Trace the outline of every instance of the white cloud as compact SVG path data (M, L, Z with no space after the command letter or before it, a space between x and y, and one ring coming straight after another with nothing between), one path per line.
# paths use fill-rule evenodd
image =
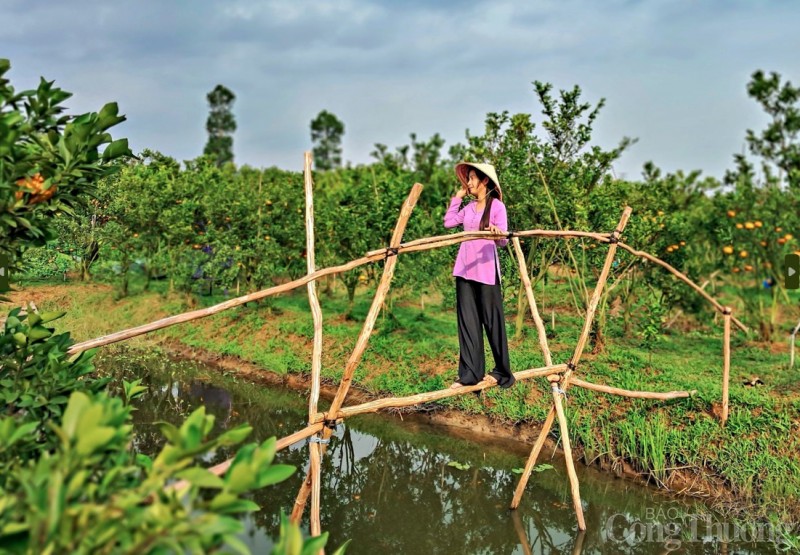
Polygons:
M96 110L106 101L116 100L130 120L120 129L136 148L157 148L182 160L198 155L205 141L206 93L219 82L236 92L235 112L239 126L234 141L237 162L299 168L303 150L310 147L308 123L322 109L332 110L346 123L345 159L367 163L373 143L406 144L411 131L423 138L440 131L449 144L463 140L465 128L479 132L486 112L506 110L539 113L530 82L535 79L552 82L556 89L581 85L586 101L608 100L596 124L596 141L610 148L625 134L641 139L616 167L618 172L637 177L643 162L650 159L669 170L698 168L719 176L741 148L745 129L762 127L764 119L744 88L754 69L776 70L796 82L800 81L800 63L794 54L800 45L794 26L800 5L784 2L659 0L590 2L586 0L520 2L508 0L442 1L307 0L154 2L112 3L89 0L59 4L0 0L0 11L11 24L0 29L1 54L12 59L12 81L20 88L34 85L41 74L76 94L68 103L75 111Z

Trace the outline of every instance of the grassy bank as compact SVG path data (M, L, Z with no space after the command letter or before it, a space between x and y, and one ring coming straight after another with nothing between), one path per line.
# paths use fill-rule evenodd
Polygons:
M740 334L733 334L729 422L722 428L716 415L721 397L722 352L721 327L685 324L645 351L638 336L623 337L613 317L608 328L609 340L603 353L585 355L577 373L589 381L630 389L660 391L697 389L695 397L665 402L621 399L572 387L565 403L577 452L587 464L596 464L618 471L632 471L667 489L706 496L717 509L728 508L744 515L800 524L800 369L787 370L788 355L786 347L752 344ZM380 318L354 379L362 387L376 394L404 395L443 388L455 378L458 358L455 313L434 298L425 303L400 297L393 300L393 316ZM129 342L140 345L174 341L214 353L239 357L276 373L308 373L313 329L304 289L297 292L164 330ZM222 297L191 299L135 289L131 297L115 301L112 287L100 284L32 284L12 296L13 300L34 299L40 309L69 308L68 316L58 321L60 330L69 330L80 341L221 301ZM471 395L444 402L467 413L486 413L505 425L525 425L542 422L549 407L550 392L545 380L522 383L507 391L489 390L482 401ZM358 292L351 318L346 318L347 298L342 290L323 298L324 334L323 378L338 381L372 299L369 291ZM554 362L566 362L578 337L582 320L566 302L545 308ZM532 323L527 320L521 337L510 344L512 368L516 371L544 365ZM764 385L744 385L757 376ZM509 318L509 336L515 331Z

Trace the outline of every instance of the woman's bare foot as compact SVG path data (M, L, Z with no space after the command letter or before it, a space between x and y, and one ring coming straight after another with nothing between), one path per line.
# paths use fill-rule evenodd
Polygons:
M498 381L495 377L487 373L481 381L482 383L486 383L490 385L497 385Z
M457 389L463 387L464 387L464 385L457 381L450 386L450 389Z

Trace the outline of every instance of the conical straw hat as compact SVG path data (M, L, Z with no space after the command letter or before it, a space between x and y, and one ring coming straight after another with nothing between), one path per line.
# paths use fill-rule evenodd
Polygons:
M503 198L501 188L493 165L489 164L463 162L459 162L455 167L456 174L462 184L466 186L468 178L468 172L470 167L477 169L484 173L494 184L498 193L501 202Z

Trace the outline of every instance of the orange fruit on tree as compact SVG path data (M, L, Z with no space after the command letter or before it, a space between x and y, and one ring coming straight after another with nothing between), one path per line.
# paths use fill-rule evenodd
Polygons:
M741 229L743 228L743 224L741 223L736 223L736 227L737 229Z
M760 244L762 247L766 247L768 243L767 242L762 240L761 242L760 240Z
M793 239L793 235L791 234L787 234L783 237L787 240L785 241L789 241Z
M680 241L680 246L685 246L686 244L686 242L684 241Z
M751 222L747 221L749 222L745 222L744 227L749 230L750 230L754 229L755 225Z
M745 250L741 250L743 251L740 251L739 255L741 258L745 258L748 256L748 252Z
M785 237L782 237L777 240L778 244L782 245L786 243L786 241Z
M752 271L753 267L750 265L745 265L744 268L745 271Z
M731 218L735 217L736 216L736 212L733 210L728 210L727 212L727 216Z
M733 246L724 246L723 249L722 248L724 254L729 255L733 254L734 250Z
M733 267L735 268L732 268L733 273L739 273L740 271L741 270L737 267Z
M777 232L781 232L782 230L782 228L780 227L775 227L775 231Z
M761 228L763 224L761 221L758 220L754 222L755 227L757 228Z

